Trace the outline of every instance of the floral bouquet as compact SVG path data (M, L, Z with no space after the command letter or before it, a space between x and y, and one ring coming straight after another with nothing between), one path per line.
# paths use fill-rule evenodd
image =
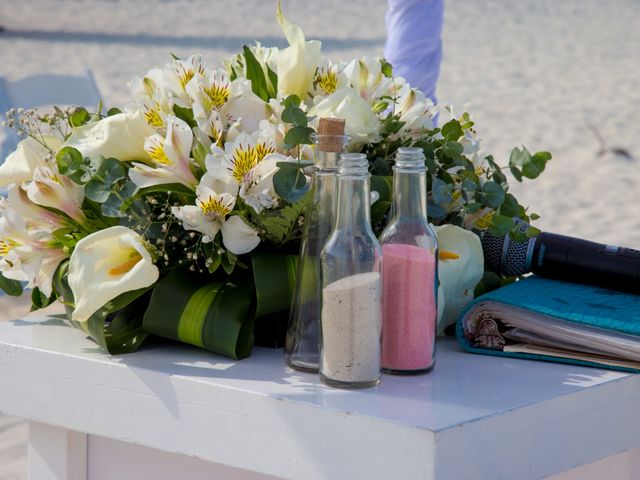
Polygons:
M551 156L547 152L530 153L524 148L513 150L507 167L499 166L490 155L481 154L474 124L468 112L456 117L451 107L437 107L403 79L392 74L392 66L383 59L364 58L341 64L322 57L320 41L306 41L301 29L287 21L278 6L277 18L290 46L282 50L254 44L212 71L197 54L185 60L178 58L131 81L132 103L122 110L58 109L45 115L36 111L8 111L7 120L24 139L0 167L0 186L8 188L0 219L0 285L8 294L19 295L27 282L35 310L59 300L65 304L69 320L112 354L134 351L150 332L196 345L236 359L249 356L255 337L281 336L293 290L302 225L313 195L303 169L313 157L312 135L320 117L345 118L350 151L365 152L369 160L374 194L371 221L376 233L385 226L391 202L391 168L397 147L414 146L424 149L428 169L429 217L436 227L443 254L440 261L441 329L452 322L463 304L472 298L477 283L486 289L502 280L483 273L482 253L476 232L488 229L496 235L532 236L538 233L532 226L522 233L513 219L535 220L508 190L504 168L509 168L518 181L539 176ZM450 118L439 129L432 125L437 113Z

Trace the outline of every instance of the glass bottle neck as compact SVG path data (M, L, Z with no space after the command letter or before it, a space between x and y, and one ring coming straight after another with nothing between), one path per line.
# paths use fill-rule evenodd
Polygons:
M351 234L371 233L370 216L370 195L369 174L361 176L338 177L338 199L336 219L336 229Z
M406 219L427 220L427 202L426 173L424 170L418 171L409 171L396 168L394 170L392 216L391 221L402 218Z

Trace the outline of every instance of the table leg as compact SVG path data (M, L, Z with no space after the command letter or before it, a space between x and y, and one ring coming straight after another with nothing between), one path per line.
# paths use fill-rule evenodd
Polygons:
M87 434L35 422L29 422L28 460L29 480L87 480Z

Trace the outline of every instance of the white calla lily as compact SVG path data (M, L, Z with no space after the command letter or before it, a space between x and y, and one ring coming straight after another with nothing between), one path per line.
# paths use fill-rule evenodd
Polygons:
M276 16L282 30L290 46L278 52L277 57L278 94L283 97L294 94L304 101L312 88L314 75L318 67L322 63L321 42L317 41L306 41L303 31L297 26L289 22L284 16L280 2L279 1Z
M122 226L114 226L94 233L84 238L77 243L71 257L69 265L68 282L74 296L75 307L72 316L73 321L84 321L110 301L123 293L147 287L156 282L159 277L159 270L155 265L142 237L134 231Z
M345 119L346 125L345 133L353 138L349 144L349 149L357 149L363 145L377 141L379 137L380 122L378 117L372 109L371 105L359 95L355 89L349 87L345 87L336 91L332 94L321 101L310 110L310 115L319 119L324 117Z
M52 135L44 135L40 141L33 138L29 137L19 143L15 151L8 155L5 161L0 166L0 187L5 187L13 183L18 184L31 180L33 173L36 168L48 164L45 160L48 155L55 155L62 145L62 140Z
M439 290L443 296L439 295L438 314L438 333L442 333L446 327L456 322L457 318L464 308L474 297L474 289L484 274L484 259L480 239L475 233L453 225L448 224L435 227L440 252L440 256L438 268L440 285Z
M41 166L36 168L33 175L33 179L26 187L27 196L30 201L38 205L56 209L65 213L72 219L79 223L83 223L85 219L85 215L82 211L82 205L84 198L84 190L82 186L78 185L65 176L60 174L56 168L50 168L45 166Z
M121 161L149 161L150 159L144 148L145 139L156 132L148 123L141 111L131 113L120 113L103 119L98 122L91 123L75 128L70 138L66 141L65 145L70 146L80 151L82 155L96 161L101 157L108 158L114 158Z
M168 116L167 121L167 131L165 136L154 134L147 138L144 144L144 148L153 162L152 166L136 162L129 172L131 181L141 188L164 184L180 183L190 188L194 189L198 183L191 169L191 149L193 141L193 134L187 123L174 116Z

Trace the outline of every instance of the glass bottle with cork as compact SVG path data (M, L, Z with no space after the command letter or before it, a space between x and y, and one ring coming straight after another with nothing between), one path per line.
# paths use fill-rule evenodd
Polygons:
M342 388L362 388L378 385L380 377L381 289L381 248L371 228L370 219L370 178L366 154L342 154L338 176L338 194L335 226L321 254L322 274L321 350L320 363L320 378L326 385Z
M320 351L320 322L322 302L322 290L320 257L321 251L334 226L336 203L338 160L349 140L345 133L345 120L336 118L321 118L314 138L314 164L306 169L305 173L311 177L311 186L314 196L311 208L306 212L304 228L300 251L300 257L290 311L285 347L285 360L288 366L301 371L317 372L319 367Z
M437 322L437 294L438 282L437 269L438 249L436 236L428 223L425 156L421 148L399 148L395 157L391 219L380 236L383 255L383 281L382 304L383 331L382 338L382 368L384 373L401 374L413 374L426 373L433 368L435 360L435 345Z

